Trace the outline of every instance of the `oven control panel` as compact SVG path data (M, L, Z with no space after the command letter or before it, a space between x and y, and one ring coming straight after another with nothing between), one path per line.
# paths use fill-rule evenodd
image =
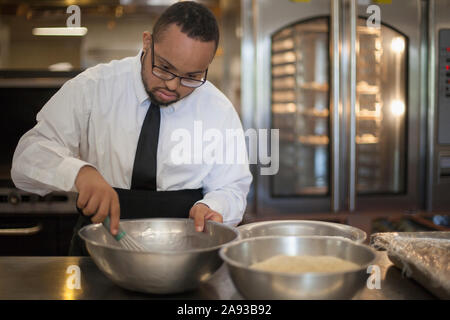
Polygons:
M450 29L441 29L439 33L439 43L438 82L438 132L438 144L450 144Z
M52 213L77 213L76 206L77 194L73 192L68 193L66 192L53 192L43 197L14 188L0 188L0 215L4 213L18 213L22 214L37 213L44 213L48 214Z

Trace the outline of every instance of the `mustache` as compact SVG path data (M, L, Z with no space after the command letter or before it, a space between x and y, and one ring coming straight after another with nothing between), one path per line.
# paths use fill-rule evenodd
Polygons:
M161 89L171 94L174 94L178 99L179 95L176 91L173 91L169 89L166 87L157 87L152 89L154 90L152 91L157 91Z
M161 107L165 107L169 105L178 101L179 101L179 94L175 92L162 87L158 88L154 88L153 90L146 90L151 102L160 106ZM154 92L159 89L163 89L167 91L167 92L174 93L175 95L175 97L173 101L169 102L165 102L161 101L155 96Z
M169 104L173 103L179 100L180 98L180 94L175 91L169 90L168 88L164 87L156 87L151 90L151 93L154 99L159 101L160 100L156 98L156 92L161 89L168 94L170 94L174 95L173 99L175 99L171 102L167 104ZM163 104L162 102L159 104Z

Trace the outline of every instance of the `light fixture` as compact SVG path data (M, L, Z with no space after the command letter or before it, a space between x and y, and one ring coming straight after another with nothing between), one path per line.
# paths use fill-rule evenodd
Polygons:
M391 43L391 48L394 52L401 53L404 51L405 46L405 42L403 38L401 37L394 37Z
M146 3L147 5L152 6L169 6L179 1L175 0L147 0Z
M393 100L390 105L392 114L396 116L402 116L405 112L405 105L403 101L401 100Z
M73 65L71 63L67 62L59 62L61 63L56 63L49 66L48 69L51 71L70 71L73 69Z
M38 36L84 36L88 31L88 29L84 27L46 27L44 28L33 28L32 30L32 34Z

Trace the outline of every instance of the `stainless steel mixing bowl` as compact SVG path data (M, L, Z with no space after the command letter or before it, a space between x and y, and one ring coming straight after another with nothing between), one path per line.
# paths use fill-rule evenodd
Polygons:
M207 280L223 263L218 254L219 249L225 244L238 238L238 233L236 229L220 223L206 221L204 232L196 232L193 219L187 219L155 218L150 219L121 220L120 224L124 231L138 241L144 244L148 250L144 252L131 251L123 248L119 244L101 224L93 224L83 227L79 232L80 237L85 241L87 249L96 264L103 273L117 285L129 290L150 293L163 294L176 293L195 289L203 280Z
M350 299L365 285L368 278L367 267L372 264L376 256L374 250L369 247L344 238L324 236L268 236L240 240L226 245L220 250L220 256L225 261L234 284L243 297L250 299L278 299L282 300L293 299ZM338 257L355 263L360 266L357 270L342 272L319 273L315 272L294 274L278 272L261 271L249 268L253 264L277 255L325 255Z
M340 236L361 243L365 241L367 233L357 228L343 224L319 221L305 220L276 220L274 221L268 221L251 223L238 227L241 239L263 236L306 236L310 235L333 236Z

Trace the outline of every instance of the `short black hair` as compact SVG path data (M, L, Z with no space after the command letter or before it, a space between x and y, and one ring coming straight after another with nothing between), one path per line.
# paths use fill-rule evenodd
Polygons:
M191 1L182 1L172 5L163 12L156 22L153 28L153 37L155 42L157 42L162 33L165 31L168 26L174 23L181 28L181 31L191 38L205 42L214 41L216 45L214 49L217 49L219 41L219 30L216 18L210 10L204 5Z

